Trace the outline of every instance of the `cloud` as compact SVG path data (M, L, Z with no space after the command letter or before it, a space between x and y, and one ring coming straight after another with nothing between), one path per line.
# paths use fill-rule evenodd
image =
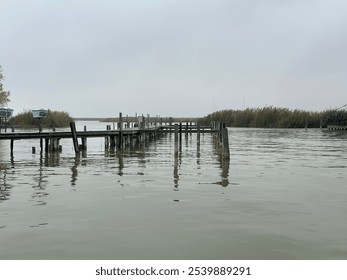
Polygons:
M20 107L27 106L45 106L67 109L74 115L88 115L93 108L101 108L94 114L109 115L116 111L141 111L145 113L176 115L203 115L219 109L243 107L244 101L252 106L277 105L316 110L345 103L342 93L347 89L345 78L347 67L345 52L347 19L344 14L347 4L342 0L264 1L245 0L187 1L180 0L146 1L133 0L125 1L53 1L43 0L31 1L14 0L1 2L0 32L6 44L0 44L0 61L8 78L7 85L13 94L11 105Z

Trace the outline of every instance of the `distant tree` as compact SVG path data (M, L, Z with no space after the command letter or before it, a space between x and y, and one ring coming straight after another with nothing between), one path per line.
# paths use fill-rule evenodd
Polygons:
M2 72L2 68L0 64L0 106L7 106L8 102L10 101L9 96L10 96L10 92L9 91L5 91L3 88L3 86L2 82L3 78L4 78Z

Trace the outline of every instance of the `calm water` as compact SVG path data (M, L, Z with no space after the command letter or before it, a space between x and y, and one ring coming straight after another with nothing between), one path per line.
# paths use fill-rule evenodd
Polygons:
M347 133L311 130L229 129L229 134L231 156L230 161L221 161L211 134L202 135L201 143L197 146L196 135L184 135L179 156L175 158L173 153L174 141L173 135L167 135L154 142L148 142L123 152L105 151L103 139L88 139L88 153L75 159L71 139L62 140L63 151L59 154L43 155L30 153L33 145L39 150L38 140L16 141L14 157L10 158L9 141L0 141L0 259L347 259ZM78 123L80 129L86 124L89 129L104 128L106 124L89 123Z

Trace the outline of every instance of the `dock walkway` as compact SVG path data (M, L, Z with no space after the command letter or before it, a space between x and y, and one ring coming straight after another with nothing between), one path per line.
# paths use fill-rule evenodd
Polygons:
M201 133L214 133L222 131L214 126L204 126L197 124L186 123L186 124L179 123L167 125L156 123L141 123L131 128L129 127L124 128L123 124L119 124L117 129L110 130L112 129L108 125L106 130L91 131L87 131L85 126L84 131L77 131L74 122L70 124L71 131L52 131L48 132L44 131L38 132L12 132L0 133L0 140L10 140L10 144L11 154L13 154L14 148L14 142L19 140L34 139L40 139L40 143L41 153L45 147L45 151L57 151L61 150L60 139L72 138L76 154L81 150L87 150L87 138L105 138L105 147L115 147L122 149L125 145L130 144L134 141L138 141L140 142L150 138L155 138L159 135L167 133L175 133L175 139L178 134L191 133L197 133L199 138ZM35 150L34 147L32 147L34 154ZM43 141L45 141L45 146L43 145ZM81 144L78 143L80 138Z

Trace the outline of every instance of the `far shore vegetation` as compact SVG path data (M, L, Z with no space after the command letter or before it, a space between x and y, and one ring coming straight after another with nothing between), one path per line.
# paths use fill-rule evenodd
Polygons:
M47 115L46 117L42 118L41 123L42 127L50 127L54 128L63 127L68 127L70 123L74 120L73 119L67 112L48 110ZM34 119L31 110L27 110L12 117L8 121L10 125L14 126L25 127L29 127L38 125L39 121L38 119Z
M198 122L204 125L209 125L214 121L225 123L227 127L264 128L313 128L326 127L330 125L337 126L347 126L347 110L336 109L332 109L320 112L316 112L300 110L292 110L285 108L280 108L272 107L254 108L249 108L242 110L235 110L231 109L214 112L204 117L198 118L189 118L151 117L149 121L178 122ZM67 112L48 110L48 115L41 120L42 127L66 127L75 120ZM24 127L38 126L39 120L33 118L31 109L10 118L8 122L11 126ZM99 121L113 122L117 122L119 118L100 118ZM138 120L134 117L123 117L123 122L129 121L132 122ZM90 118L84 118L87 120Z
M225 123L229 127L240 127L263 128L313 128L326 127L329 125L334 125L347 126L347 111L345 110L333 109L320 112L315 112L300 110L292 110L285 108L279 108L270 106L272 107L254 108L256 109L249 108L242 110L224 110L215 112L200 119L200 122L207 125L214 121Z

